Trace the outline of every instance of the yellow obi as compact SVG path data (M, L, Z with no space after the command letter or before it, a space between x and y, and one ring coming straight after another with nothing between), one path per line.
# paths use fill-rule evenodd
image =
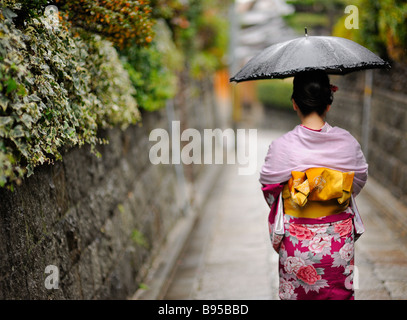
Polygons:
M348 207L352 191L354 172L343 172L327 168L311 168L304 172L292 171L292 177L284 187L282 196L284 201L284 210L286 214L297 217L312 218L316 218L336 214L342 212Z

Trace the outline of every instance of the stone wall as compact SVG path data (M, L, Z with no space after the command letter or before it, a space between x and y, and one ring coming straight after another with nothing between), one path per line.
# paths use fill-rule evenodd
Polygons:
M374 78L372 92L368 149L366 155L369 166L369 175L376 179L379 183L391 191L396 198L407 204L407 91L404 85L407 74L406 70L394 65L392 71L376 70L372 71ZM334 103L328 116L328 121L332 124L342 127L350 131L362 144L363 116L364 72L358 72L341 77L331 77L331 82L338 85L339 89L335 94Z
M173 226L184 213L185 205L185 193L180 187L180 180L173 165L152 165L149 160L149 150L153 143L148 140L151 130L155 128L168 128L168 119L166 111L143 114L142 125L131 127L124 131L113 129L101 132L101 136L108 138L110 144L98 147L102 157L97 159L86 146L65 151L62 162L40 167L13 192L0 189L0 299L121 299L130 297L139 288L155 255ZM197 122L203 113L212 114L211 100L197 95L184 110L184 126L189 126L185 121ZM47 265L55 265L59 274L58 289L47 289L44 282L52 272L44 273ZM204 167L188 168L191 173L187 184L194 184L203 173ZM205 124L208 128L214 118L210 116ZM196 112L190 112L193 105L201 108Z

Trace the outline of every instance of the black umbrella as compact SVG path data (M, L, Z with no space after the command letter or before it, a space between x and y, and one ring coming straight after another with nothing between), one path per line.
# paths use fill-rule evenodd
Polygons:
M253 80L291 77L302 71L323 70L330 74L345 74L358 70L378 68L390 68L390 65L368 49L351 40L339 37L327 36L307 36L307 34L303 37L272 45L261 52L250 60L230 81L239 82Z

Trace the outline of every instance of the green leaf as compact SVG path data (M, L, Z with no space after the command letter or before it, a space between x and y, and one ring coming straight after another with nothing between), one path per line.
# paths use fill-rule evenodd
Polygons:
M27 114L23 114L21 119L24 124L29 128L31 128L33 120L31 116Z
M10 93L17 88L17 84L15 80L11 78L9 78L6 82L7 89L6 92L8 94Z
M25 133L24 135L23 127L20 125L18 125L12 129L10 133L11 137L16 138L24 137Z
M26 96L27 94L27 92L25 88L22 84L18 84L18 89L17 94L21 96Z
M10 9L6 7L2 8L2 13L5 19L9 19L11 20L16 17L17 17L17 14L16 14Z
M4 112L6 111L8 106L9 100L2 96L1 98L0 96L0 106Z
M30 101L36 102L41 101L41 100L36 94L32 94L28 97Z
M13 122L13 118L8 116L4 117L0 117L0 126L4 126Z

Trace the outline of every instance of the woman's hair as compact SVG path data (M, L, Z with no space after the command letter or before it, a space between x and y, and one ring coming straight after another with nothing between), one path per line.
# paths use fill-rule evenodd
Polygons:
M313 112L317 112L321 116L323 115L328 105L331 105L333 101L333 95L328 75L324 71L319 70L315 71L308 71L299 73L294 77L292 98L295 102L304 116L311 114Z

